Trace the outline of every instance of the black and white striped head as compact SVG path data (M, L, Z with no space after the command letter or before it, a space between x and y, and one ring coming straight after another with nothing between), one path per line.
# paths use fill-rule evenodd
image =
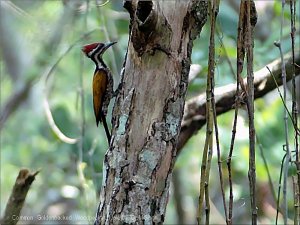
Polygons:
M82 47L82 51L86 54L87 57L92 59L95 63L98 68L104 67L105 69L106 67L106 66L102 59L102 56L103 54L108 48L118 42L110 42L108 43L94 43L86 45Z

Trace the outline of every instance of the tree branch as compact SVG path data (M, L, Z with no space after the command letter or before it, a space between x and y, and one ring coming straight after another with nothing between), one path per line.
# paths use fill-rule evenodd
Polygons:
M35 177L39 172L40 171L33 172L35 173L30 173L28 169L21 169L17 178L14 185L12 192L10 196L5 210L3 219L0 224L10 225L14 225L18 222L23 205L25 201L26 196L32 183L35 179Z
M185 144L197 131L201 129L206 122L206 118L205 114L206 110L206 101L205 92L197 96L186 102L184 116L183 121L181 127L181 131L178 142L177 148L178 154L182 148ZM235 100L236 84L230 84L215 89L216 113L220 115L234 108ZM266 67L265 67L254 73L254 77L255 99L259 98L263 96L276 88L276 85L272 77ZM281 75L281 63L279 59L277 59L267 65L271 70L276 79L277 83L280 85L282 84ZM292 76L292 60L291 53L285 56L287 79L287 81L291 80ZM296 64L300 64L300 54L298 53L295 57ZM295 73L300 76L300 68L296 67ZM246 79L244 79L244 83L247 83Z

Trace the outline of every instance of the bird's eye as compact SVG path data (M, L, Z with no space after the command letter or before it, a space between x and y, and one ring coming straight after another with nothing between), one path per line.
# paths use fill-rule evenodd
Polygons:
M102 44L101 42L98 47L100 49L102 49L104 46L103 42Z

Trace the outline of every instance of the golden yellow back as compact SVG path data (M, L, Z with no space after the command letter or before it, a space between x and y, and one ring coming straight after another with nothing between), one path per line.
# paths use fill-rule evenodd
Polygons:
M96 123L98 127L99 121L101 122L101 118L103 99L105 95L107 84L107 76L105 71L103 70L96 70L93 79L93 101L94 111L96 119Z

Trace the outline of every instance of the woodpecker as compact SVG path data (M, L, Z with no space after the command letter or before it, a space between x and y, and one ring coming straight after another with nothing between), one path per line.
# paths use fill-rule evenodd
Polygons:
M103 53L110 47L118 42L110 42L108 43L94 43L83 46L82 50L88 58L89 58L94 62L96 66L93 78L93 82L92 86L93 92L93 105L97 128L99 123L103 122L103 124L106 134L109 145L111 137L109 130L107 125L106 118L108 106L110 101L114 94L113 87L113 78L111 73L109 69L104 62L102 58Z

